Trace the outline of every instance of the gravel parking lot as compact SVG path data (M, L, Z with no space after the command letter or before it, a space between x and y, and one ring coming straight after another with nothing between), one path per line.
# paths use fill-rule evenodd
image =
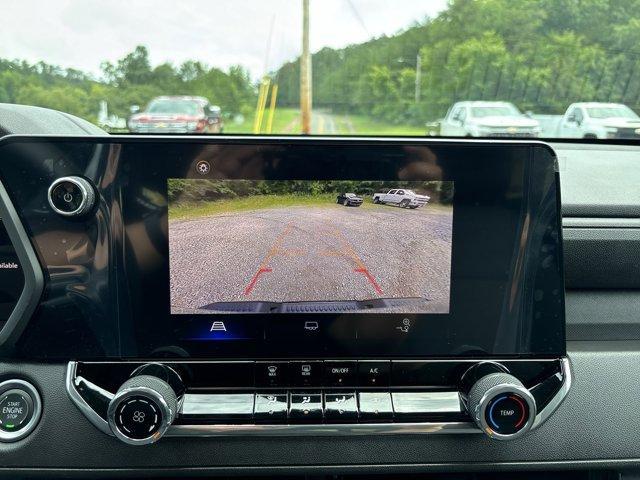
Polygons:
M215 302L245 302L249 301L282 302L363 300L379 298L419 298L411 305L387 308L382 311L448 313L450 292L452 208L431 205L414 210L382 205L371 208L352 208L335 205L314 207L296 207L232 213L186 220L171 220L169 229L170 243L171 297L172 313L212 313L202 308Z

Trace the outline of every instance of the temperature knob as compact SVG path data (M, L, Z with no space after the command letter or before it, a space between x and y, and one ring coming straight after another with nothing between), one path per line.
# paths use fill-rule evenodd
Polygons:
M536 404L533 396L515 376L503 372L497 372L483 376L475 382L469 391L467 399L467 407L469 413L482 431L490 437L501 440L508 440L517 438L523 435L532 427L536 414Z

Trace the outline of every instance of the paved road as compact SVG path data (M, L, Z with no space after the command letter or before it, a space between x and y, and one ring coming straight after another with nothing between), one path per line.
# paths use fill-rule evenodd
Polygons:
M312 113L312 117L311 128L313 134L318 134L333 135L338 134L338 132L335 121L335 116L331 114L326 113L320 110L314 110Z
M355 208L329 204L325 207L300 207L243 212L170 222L171 303L174 313L199 312L205 306L215 302L261 301L274 302L365 300L380 298L427 298L411 305L375 311L446 313L449 305L452 210L427 206L414 210L382 205L369 208Z
M560 124L563 117L562 115L535 115L535 114L531 117L536 120L540 123L541 131L540 136L544 138L554 138L558 137Z

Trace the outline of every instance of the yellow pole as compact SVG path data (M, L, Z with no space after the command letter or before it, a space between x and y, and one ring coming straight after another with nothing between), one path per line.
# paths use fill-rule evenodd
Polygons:
M263 103L263 98L265 95L265 84L263 79L260 85L255 117L254 120L253 133L258 134L260 130L260 125L261 121L260 114L261 107Z
M256 133L260 133L262 130L262 125L268 97L269 93L270 82L270 78L265 77L264 82L264 92L261 105L260 105L258 121L258 128Z
M267 126L266 133L271 134L272 132L273 121L275 112L277 98L278 88L278 84L274 83L272 87L270 103L270 109L268 118L267 122Z

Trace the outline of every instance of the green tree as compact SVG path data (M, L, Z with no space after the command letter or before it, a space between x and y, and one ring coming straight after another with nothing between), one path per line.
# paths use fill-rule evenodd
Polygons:
M114 65L109 62L103 62L102 67L103 73L109 82L117 86L121 86L129 84L138 85L147 83L152 80L153 74L150 63L148 49L144 46L137 46L134 51L128 54Z

